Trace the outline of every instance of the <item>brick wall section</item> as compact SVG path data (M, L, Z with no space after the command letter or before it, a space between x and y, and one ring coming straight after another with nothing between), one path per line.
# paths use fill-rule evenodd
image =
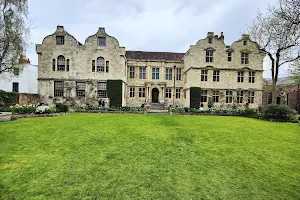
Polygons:
M40 96L37 94L20 93L19 93L19 105L27 105L34 104L34 105L38 103L40 100Z
M277 85L278 96L280 96L280 103L283 104L286 100L288 105L291 108L299 111L300 107L299 107L300 105L296 106L298 105L296 104L300 104L300 96L300 91L298 91L298 85L279 85L278 87ZM271 93L272 93L272 86L270 85L264 85L263 90L264 88L263 94L263 98L262 103L263 107L267 106L268 104L268 94ZM298 94L299 96L297 99ZM299 102L297 102L298 100Z

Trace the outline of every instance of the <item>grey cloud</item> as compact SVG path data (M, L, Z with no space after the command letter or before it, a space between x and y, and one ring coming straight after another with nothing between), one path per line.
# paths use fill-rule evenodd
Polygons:
M53 33L57 25L64 25L67 31L71 34L79 41L83 44L87 37L97 32L98 27L105 27L108 34L112 35L118 39L121 45L130 50L159 51L187 52L189 45L195 44L200 39L205 38L208 31L213 31L218 35L222 30L225 35L225 42L230 45L234 41L241 37L241 33L247 29L247 26L255 16L258 8L262 10L270 3L276 2L276 0L255 0L251 1L245 0L217 0L213 1L201 0L92 0L55 0L49 1L33 0L29 0L30 16L29 16L35 27L33 31L31 42L35 44L40 43L45 36ZM34 45L28 47L28 55L34 64L38 63Z

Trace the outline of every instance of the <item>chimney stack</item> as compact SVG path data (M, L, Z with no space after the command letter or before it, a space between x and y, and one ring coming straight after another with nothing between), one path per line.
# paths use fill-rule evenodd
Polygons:
M221 34L219 38L219 40L223 41L224 43L224 36L222 31Z

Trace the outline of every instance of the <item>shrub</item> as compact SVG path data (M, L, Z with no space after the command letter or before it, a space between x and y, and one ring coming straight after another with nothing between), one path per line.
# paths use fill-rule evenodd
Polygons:
M107 80L107 93L108 97L110 100L110 106L113 107L122 107L122 95L123 81L121 80Z
M22 106L16 105L15 106L11 106L6 109L5 110L5 111L14 113L15 114L28 114L35 113L36 109L36 107L31 105L26 106Z
M101 107L93 105L89 105L85 107L84 106L84 110L98 110L103 109Z
M19 94L15 92L8 92L1 90L0 91L0 107L6 107L10 106L15 105L18 103Z
M258 112L258 110L249 108L246 108L244 111L243 117L244 116L249 117L253 117L257 116Z
M277 121L289 121L293 119L297 112L291 109L286 105L281 105L271 104L266 107L263 112L263 117L266 119L271 119Z
M35 113L38 114L42 114L55 113L56 111L56 109L55 108L51 108L48 106L38 106L36 109Z
M199 87L191 87L190 90L190 107L193 108L199 108L200 106L201 92L201 88Z
M56 113L57 111L55 107L50 107L52 108L49 108L48 112L49 110L49 113Z
M69 110L69 105L61 103L57 103L56 106L57 113L58 112L68 112Z

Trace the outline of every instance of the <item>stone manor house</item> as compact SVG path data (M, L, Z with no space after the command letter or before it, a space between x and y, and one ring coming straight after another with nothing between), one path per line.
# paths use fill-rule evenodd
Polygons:
M97 105L100 99L106 100L108 107L113 97L109 95L113 87L108 87L109 81L116 80L121 81L120 89L121 93L118 98L123 106L140 106L146 103L155 103L167 106L172 105L190 107L190 87L201 87L201 103L206 107L209 101L213 101L215 106L227 106L238 105L243 106L248 102L250 107L257 107L262 105L263 81L263 61L265 54L259 50L258 44L250 40L249 35L244 34L241 38L229 46L225 45L223 32L220 36L208 31L207 37L198 41L195 45L191 45L187 52L183 53L157 52L133 51L126 51L125 47L121 47L117 39L107 34L104 28L99 28L97 33L87 38L84 44L80 43L61 26L59 25L54 33L44 38L42 44L36 44L36 50L38 57L38 91L42 102L50 105L59 102L64 102L75 105Z

